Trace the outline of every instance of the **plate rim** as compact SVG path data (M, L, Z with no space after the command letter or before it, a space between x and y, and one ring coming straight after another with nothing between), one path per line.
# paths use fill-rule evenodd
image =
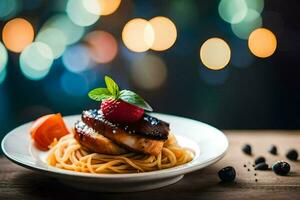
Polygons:
M74 179L74 177L78 177L84 179L104 179L109 180L122 179L126 178L128 181L132 180L145 179L150 180L154 179L172 177L189 173L201 169L210 165L216 162L221 159L225 155L228 150L229 144L228 139L224 133L220 130L210 125L200 121L184 117L173 115L153 112L151 114L164 116L187 120L195 123L199 123L215 130L225 139L226 147L222 153L216 157L208 160L205 163L192 165L188 167L189 163L174 167L155 171L139 173L114 174L96 174L80 172L75 172L67 170L62 169L58 169L52 170L50 168L46 168L36 164L32 165L25 163L17 158L9 154L4 147L5 142L8 136L17 129L28 124L33 122L33 121L25 123L13 129L5 135L1 142L1 148L5 156L11 161L16 164L28 169L35 171L39 173L46 174L53 177L59 177L63 176L68 179ZM70 118L75 117L80 115L72 115L64 116L64 118Z

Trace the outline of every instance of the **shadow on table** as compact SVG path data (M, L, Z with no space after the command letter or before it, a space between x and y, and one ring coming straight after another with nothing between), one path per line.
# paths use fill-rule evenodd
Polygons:
M222 187L219 183L217 179L212 179L209 177L205 177L206 172L203 170L197 172L186 175L183 179L175 184L162 188L143 192L123 193L102 193L80 190L70 187L58 181L58 179L53 178L42 175L29 171L16 175L14 179L12 184L16 187L17 192L21 193L24 197L32 199L36 198L51 199L69 199L74 198L79 199L84 199L94 197L101 200L106 199L121 199L132 198L137 199L139 198L156 200L162 197L165 199L174 199L174 195L176 195L176 199L185 197L185 199L191 197L195 198L195 192L197 192L197 196L203 192L207 192L213 187Z

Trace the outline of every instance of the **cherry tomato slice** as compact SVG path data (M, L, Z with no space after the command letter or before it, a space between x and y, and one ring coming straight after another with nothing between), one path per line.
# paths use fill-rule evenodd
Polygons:
M37 147L41 150L48 150L48 146L52 143L55 138L58 140L62 137L69 133L69 132L66 126L60 113L56 114L51 114L43 116L39 118L35 121L30 129L32 139L33 139Z

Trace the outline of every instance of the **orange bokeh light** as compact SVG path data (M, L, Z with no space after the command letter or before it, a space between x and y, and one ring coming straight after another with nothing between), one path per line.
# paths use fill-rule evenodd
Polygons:
M177 36L177 32L176 27L172 21L168 18L160 16L153 18L149 21L152 26L153 29L155 34L155 38L153 43L151 47L151 49L158 51L162 51L168 49L175 43Z
M122 34L122 39L126 47L131 50L135 52L144 52L148 50L153 44L155 36L154 33L153 29L151 25L147 20L140 18L136 18L131 20L127 23L123 29Z
M109 15L115 12L119 6L121 2L121 0L98 0L100 5L101 15Z
M107 32L103 31L92 31L94 32L90 32L85 38L86 43L87 42L89 49L91 58L96 62L99 63L107 63L111 61L115 58L117 54L118 48L116 40L113 35Z
M251 33L248 40L248 45L250 50L254 55L258 57L265 58L270 56L275 52L277 45L277 40L275 35L269 30L265 28L258 28Z
M121 2L121 0L85 0L83 3L88 12L89 12L96 15L109 15L115 12L119 6Z
M34 36L34 30L31 24L26 20L22 18L15 18L6 23L3 29L2 34L2 38L5 45L9 50L15 52L19 53L20 52L28 45L33 42Z

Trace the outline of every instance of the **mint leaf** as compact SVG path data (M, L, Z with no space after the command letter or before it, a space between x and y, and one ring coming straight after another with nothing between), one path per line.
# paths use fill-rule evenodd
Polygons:
M119 93L119 88L117 84L114 80L107 76L105 76L105 81L108 91L116 98L118 97Z
M88 93L88 96L92 99L96 101L101 101L103 100L111 97L111 92L106 88L97 88L95 89L94 89Z
M141 97L135 93L131 91L127 90L122 90L118 98L128 103L136 106L145 110L149 111L153 111L153 110L149 104Z
M96 101L102 101L107 99L110 98L117 100L119 99L123 101L143 109L149 111L153 111L153 110L149 104L141 97L137 94L129 90L124 90L120 91L119 87L115 81L109 77L105 75L105 81L107 88L98 88L94 89L88 93L88 96L92 99Z

